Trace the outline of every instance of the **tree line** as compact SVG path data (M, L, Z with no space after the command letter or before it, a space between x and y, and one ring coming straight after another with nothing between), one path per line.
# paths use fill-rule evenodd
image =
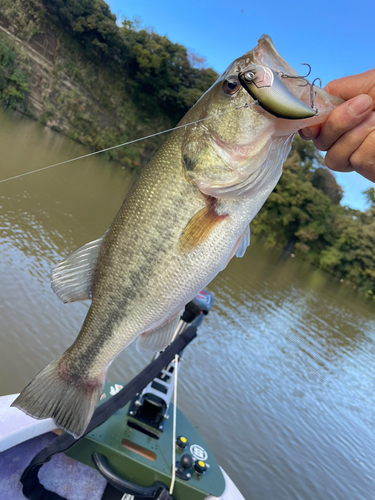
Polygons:
M86 51L87 57L108 65L113 69L126 77L127 92L147 111L159 110L175 121L180 119L209 87L214 83L218 75L212 68L197 67L193 62L196 58L194 54L190 54L184 46L170 41L166 36L161 36L151 29L140 29L138 23L125 18L120 27L117 23L117 19L104 0L43 0L44 5L52 19L59 23L79 41Z
M296 135L289 156L284 165L283 175L262 209L252 223L252 233L264 239L268 246L282 246L286 252L300 256L314 265L357 287L364 289L370 297L375 295L375 190L373 186L363 193L366 198L368 209L362 212L340 204L344 192L337 183L333 174L325 167L323 158L311 142L306 142Z

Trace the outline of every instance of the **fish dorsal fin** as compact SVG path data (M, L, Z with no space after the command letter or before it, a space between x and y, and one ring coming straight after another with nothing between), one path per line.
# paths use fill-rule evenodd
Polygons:
M163 350L170 344L172 340L180 319L182 312L180 312L169 320L163 325L157 329L151 332L144 333L138 337L137 342L137 347L138 351L143 352L158 352Z
M95 270L100 248L106 232L103 236L86 244L73 252L60 263L51 270L51 285L53 290L63 303L92 299L92 288L93 274Z
M236 251L235 256L239 258L243 257L245 253L247 248L250 244L250 226L247 226L247 227L240 240L238 247Z

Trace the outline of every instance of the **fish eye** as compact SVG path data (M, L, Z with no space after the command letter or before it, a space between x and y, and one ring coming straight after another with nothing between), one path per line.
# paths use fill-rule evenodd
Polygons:
M241 86L240 82L239 82L238 78L233 76L225 80L224 79L223 87L224 93L228 95L233 95L237 93L240 90Z

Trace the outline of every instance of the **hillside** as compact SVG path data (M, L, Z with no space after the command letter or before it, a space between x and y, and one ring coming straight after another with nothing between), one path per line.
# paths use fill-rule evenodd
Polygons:
M82 2L49 0L0 0L0 93L3 104L33 116L46 125L67 135L94 150L98 150L162 130L173 126L218 76L212 69L197 69L190 63L187 49L155 33L137 29L131 22L125 21L121 28L103 0L87 0ZM117 159L124 165L134 168L147 161L152 155L163 139L156 138L150 141L110 153L110 157Z

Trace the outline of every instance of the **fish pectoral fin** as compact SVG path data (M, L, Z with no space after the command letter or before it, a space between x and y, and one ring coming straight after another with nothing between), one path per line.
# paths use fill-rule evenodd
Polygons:
M157 329L153 331L144 333L138 337L136 346L138 351L143 352L158 352L163 350L170 344L172 340L182 313L184 312L182 311L176 315L169 320L163 325Z
M106 233L101 237L88 243L73 252L60 263L51 270L51 285L53 290L61 301L65 303L92 299L92 286L93 276L102 242Z
M244 253L245 255L246 250L250 243L250 226L247 226L247 227L244 232L237 241L230 254L222 269L221 270L225 269L228 264L233 257L235 256L239 258L243 257Z
M212 231L218 224L228 217L228 215L219 215L216 210L216 199L214 198L207 197L208 201L206 206L197 212L188 223L181 235L178 245L179 250L185 252L190 252L197 246L205 242Z

